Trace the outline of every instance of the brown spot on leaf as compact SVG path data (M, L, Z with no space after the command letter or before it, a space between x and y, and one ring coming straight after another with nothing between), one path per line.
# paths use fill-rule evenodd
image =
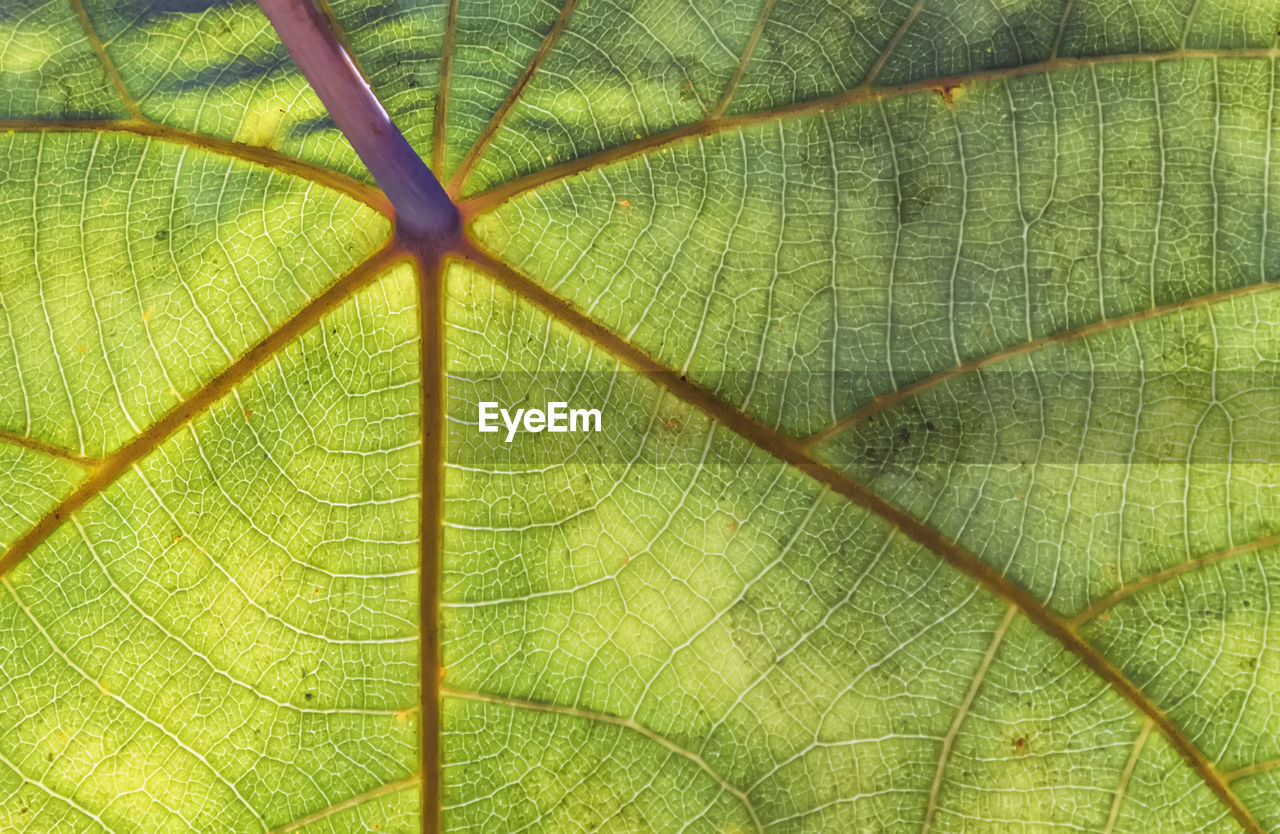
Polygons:
M933 90L937 93L948 108L953 106L957 94L962 88L962 84L957 83L955 84L944 84L934 87Z

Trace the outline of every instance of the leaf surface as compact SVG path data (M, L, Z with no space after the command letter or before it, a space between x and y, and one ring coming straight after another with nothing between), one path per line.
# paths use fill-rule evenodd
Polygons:
M337 0L319 5L412 147L431 164L468 221L466 241L427 260L392 237L392 211L254 3L19 1L0 11L0 472L0 829L22 831L945 831L1256 832L1280 828L1273 600L1280 540L1275 417L1277 231L1276 4L1273 0L1015 1L705 0ZM603 410L600 434L503 438L478 432L480 402L533 406L560 399Z

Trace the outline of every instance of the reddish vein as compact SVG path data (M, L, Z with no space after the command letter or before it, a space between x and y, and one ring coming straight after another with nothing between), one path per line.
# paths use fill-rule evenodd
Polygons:
M310 328L403 254L388 245L364 261L257 343L194 394L175 407L121 448L102 459L76 488L40 519L0 555L0 577L4 576L58 528L70 516L112 484L131 467L228 392L296 337Z
M1064 620L1002 574L953 541L859 483L815 459L804 444L762 424L668 368L598 322L471 243L462 233L459 212L438 180L397 129L320 10L309 0L258 0L297 64L392 204L396 225L395 242L353 271L233 363L203 389L92 470L84 482L0 557L0 575L17 563L65 519L266 360L397 259L410 257L419 267L423 436L421 487L421 628L424 830L435 830L441 823L439 635L436 609L439 587L444 406L441 277L444 258L453 253L474 261L494 278L750 442L901 530L903 534L1003 598L1076 656L1157 726L1248 832L1262 830L1216 768L1149 697ZM573 163L571 168L553 168L541 177L559 176L685 138L774 119L922 89L922 84L898 88L858 90L833 98L730 119L714 119ZM532 177L502 187L470 203L471 210L487 207L547 179ZM996 71L968 77L1007 78L1082 62L1056 59L1013 70ZM569 0L522 83L527 83L576 2Z
M423 791L423 831L443 831L440 740L441 736L440 693L440 675L442 664L438 611L443 563L442 550L444 469L445 383L443 332L443 259L427 259L418 260L420 333L419 338L421 383L420 392L421 433L419 533L420 685Z
M462 201L460 207L465 217L471 217L491 210L531 190L634 157L651 150L661 149L689 140L707 137L791 118L807 116L860 104L953 88L975 83L1010 80L1059 70L1121 64L1153 63L1171 60L1229 58L1280 59L1280 49L1231 49L1184 49L1163 52L1102 55L1072 58L1058 57L1031 64L983 70L943 77L926 78L895 86L860 86L837 94L740 114L706 119L647 136L629 143L589 154L510 180Z
M1101 319L1074 329L1062 331L1037 339L1013 345L997 352L967 360L878 397L849 415L810 436L804 443L811 447L820 446L849 429L921 393L938 387L952 380L1037 351L1048 346L1068 342L1085 340L1110 330L1172 315L1178 312L1224 302L1250 295L1275 291L1280 285L1275 283L1255 283L1144 309L1125 315Z
M338 41L350 58L358 73L364 78L368 77L347 36L339 24L336 14L328 0L315 0L316 8L323 16L328 26Z
M444 441L444 370L441 280L445 254L460 247L462 227L458 210L429 167L405 140L323 15L309 0L258 0L298 66L394 207L395 249L415 262L418 279L420 322L419 334L421 446L419 529L420 554L419 571L420 632L419 643L421 724L422 830L437 831L442 823L440 756L440 646L437 609L439 595ZM444 108L437 113L435 148L440 148ZM450 32L456 25L457 7L450 5ZM448 68L442 72L442 84L448 86ZM451 33L447 39L448 52L453 49Z
M439 88L434 115L432 157L431 165L434 170L443 173L446 146L447 121L452 79L452 68L456 45L459 8L459 0L450 0L447 17L439 80Z
M843 496L852 504L888 522L906 536L1021 611L1035 625L1077 657L1100 678L1140 712L1149 718L1249 834L1262 834L1263 829L1231 789L1219 771L1150 696L1077 632L1075 627L1032 596L1027 591L952 540L867 487L814 458L804 444L765 425L678 373L490 254L472 245L466 256L499 283L560 320L564 324L762 450Z
M383 215L392 216L392 210L385 195L375 187L328 168L283 154L270 148L237 142L151 122L131 120L77 120L55 121L25 120L0 120L0 132L32 133L37 132L57 133L102 132L128 134L199 149L243 162L269 168L329 188L366 204Z
M555 44L565 27L579 0L566 0L560 12L533 58L517 82L460 164L449 184L448 191L455 195L461 194L467 178L473 170L480 157L489 146L507 117Z

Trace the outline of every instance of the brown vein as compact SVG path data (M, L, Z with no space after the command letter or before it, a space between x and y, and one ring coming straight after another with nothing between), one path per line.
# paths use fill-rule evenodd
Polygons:
M1064 40L1070 16L1073 10L1075 0L1067 0L1064 9L1050 54L1050 59L1054 59L1058 57L1061 46Z
M709 118L563 163L509 181L460 202L459 207L465 218L489 211L509 200L533 189L693 138L701 138L794 117L816 114L854 105L928 92L933 94L936 89L990 81L1008 80L1065 69L1194 59L1237 58L1274 59L1280 56L1280 48L1225 50L1183 49L1156 53L1107 55L1069 58L1057 57L1030 64L920 80L907 84L888 87L861 86L845 92L822 98L739 115Z
M1126 315L1100 320L1084 326L1019 344L998 352L966 361L877 398L848 416L807 438L803 443L809 447L815 447L882 412L920 393L937 387L956 378L1032 353L1047 346L1087 338L1117 328L1176 313L1180 311L1202 307L1280 288L1280 281L1252 284L1150 308Z
M878 58L860 87L865 88L871 87L905 35L918 16L927 0L918 0Z
M122 474L241 382L256 369L358 290L366 285L381 271L405 256L393 245L387 245L348 272L279 327L267 335L201 388L115 452L102 459L79 485L0 555L0 577L5 576L74 513L116 481Z
M1135 683L1078 634L1074 626L955 542L861 484L815 459L801 442L759 422L667 366L468 240L463 243L463 255L491 276L493 280L534 305L738 435L900 530L903 534L1023 612L1042 631L1080 659L1095 674L1152 721L1238 821L1250 834L1263 834L1263 829L1227 784L1220 772L1179 728Z
M459 8L459 0L450 0L447 16L436 108L434 113L432 157L430 167L437 177L443 177L444 158L446 147L446 131L447 113L449 104L453 61L456 49L456 42Z
M855 481L814 459L804 444L761 424L666 366L469 241L461 253L502 284L757 446L901 530L904 534L1002 598L1073 654L1149 719L1166 737L1248 832L1263 831L1226 783L1232 779L1280 766L1280 762L1258 764L1223 776L1148 696L1078 634L1074 622L1065 621L968 551ZM393 262L410 255L392 243L364 261L154 425L94 467L85 481L0 556L0 575L6 574L62 523L129 468ZM734 117L716 117L583 158L502 185L460 204L467 217L486 210L532 188L683 140L850 105L928 91L937 86L1014 78L1074 67L1196 58L1229 57L1275 59L1280 51L1272 50L1182 50L1153 54L1051 59L1022 67L984 71L887 88L862 87L834 96ZM283 171L337 190L392 216L382 192L362 182L269 150L133 120L97 122L0 122L0 130L51 131L116 131L177 142ZM473 163L533 74L576 2L569 0L530 67L469 155ZM433 744L438 767L439 730L425 727L439 702L438 678L424 662L423 674L436 682L424 688L424 751ZM1160 308L1162 312L1265 289L1268 285L1256 285ZM974 362L988 364L1088 330L1083 328ZM425 612L422 646L438 645L434 612ZM438 569L438 553L434 565L423 559L423 586ZM424 472L424 521L431 511L425 508L434 488ZM423 326L434 322L439 339L438 309L429 316L424 303ZM1126 322L1118 318L1089 326L1097 331ZM564 712L564 708L510 701L514 705ZM424 420L441 418L441 408L424 408ZM1134 321L1159 314L1154 309L1127 318ZM449 692L457 696L496 700L491 696ZM600 719L626 726L626 720L600 715ZM438 552L438 524L429 538ZM439 479L439 452L430 461ZM427 700L434 687L434 706Z
M1133 745L1114 796L1108 819L1101 834L1112 834L1118 819L1124 796L1131 779L1142 750L1154 725L1152 721L1148 718L1144 723L1142 728Z
M708 114L708 118L716 118L720 116L727 110L737 90L772 12L776 0L765 0L756 24L751 33L738 63L719 102Z
M1274 545L1280 544L1280 534L1271 534L1246 543L1190 559L1158 572L1143 577L1123 585L1079 614L1070 621L1072 626L1077 628L1101 615L1121 601L1148 588L1189 572Z
M447 185L446 190L455 199L461 193L466 181L483 153L489 146L508 115L534 76L562 33L579 0L566 0L560 12L531 61L485 128L481 135L471 147Z
M32 437L5 430L0 429L0 441L62 460L83 468L91 468L99 463L98 459L81 455L72 451L40 440Z
M420 783L422 779L421 774L416 774L405 779L382 785L284 825L270 830L265 834L286 834L303 828L313 823L381 797L389 795L414 786Z
M271 169L332 189L367 205L387 217L393 216L390 203L379 189L369 184L324 167L282 154L272 149L222 139L150 122L129 120L77 120L61 121L11 120L0 122L0 132L105 132L131 134L195 148Z
M81 0L70 0L70 3L91 46L98 58L111 83L116 90L129 114L136 120L145 120L140 108L129 92L113 62L110 58Z
M631 730L669 751L693 763L716 782L721 789L738 799L750 817L757 832L763 834L764 829L749 796L729 782L709 765L700 755L673 742L632 719L571 707L483 693L443 688L442 693L446 696L521 709L555 714L579 719L595 721Z
M442 661L439 628L439 607L442 567L444 444L446 397L444 347L443 260L419 258L417 264L419 296L420 413L422 417L420 482L421 500L419 519L420 680L422 756L422 830L427 834L443 830L442 820L440 684Z
M970 709L987 671L1011 623L1018 611L1016 606L1010 605L994 633L988 648L976 672L969 688L943 742L933 782L931 786L929 798L921 834L928 834L934 817L946 767L953 744L961 726Z

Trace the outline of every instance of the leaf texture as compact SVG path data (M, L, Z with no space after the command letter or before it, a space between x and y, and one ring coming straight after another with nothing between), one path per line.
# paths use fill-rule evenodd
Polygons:
M630 0L334 0L317 4L413 148L431 164L468 223L463 243L422 257L393 235L394 214L256 5L238 0L16 0L0 14L0 473L0 829L28 832L1042 831L1213 832L1280 830L1273 596L1280 597L1277 413L1277 29L1276 0ZM601 434L502 440L476 430L481 401L536 406L556 398L603 409Z

